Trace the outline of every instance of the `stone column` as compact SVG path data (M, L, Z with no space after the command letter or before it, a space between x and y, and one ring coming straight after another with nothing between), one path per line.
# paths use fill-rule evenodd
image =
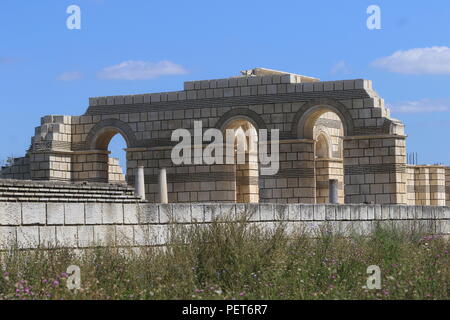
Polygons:
M143 200L145 200L145 190L144 171L144 167L142 166L138 166L136 171L135 180L135 194Z
M338 192L338 180L336 179L330 179L329 182L329 203L334 204L335 204L339 203Z
M159 197L160 203L167 204L168 202L168 197L167 178L166 170L165 168L161 168L160 170L159 177Z

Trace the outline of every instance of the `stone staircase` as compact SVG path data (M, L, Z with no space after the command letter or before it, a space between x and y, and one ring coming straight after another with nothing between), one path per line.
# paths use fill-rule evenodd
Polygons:
M0 202L101 202L128 203L144 202L139 197L134 196L134 188L125 184L89 183L73 183L46 181L18 180L4 179L0 179Z

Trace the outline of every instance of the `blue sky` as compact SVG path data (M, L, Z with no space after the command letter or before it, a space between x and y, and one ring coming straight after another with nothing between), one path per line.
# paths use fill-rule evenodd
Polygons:
M182 89L183 81L236 76L240 70L261 67L276 69L332 80L359 78L371 79L376 90L393 109L393 116L406 123L408 152L419 152L419 162L428 164L439 163L450 164L450 149L448 143L450 122L450 1L444 0L422 1L368 1L362 0L330 1L233 1L192 1L48 0L33 1L17 0L2 0L0 7L0 80L1 112L0 159L24 154L41 116L52 114L80 115L86 110L89 96L99 96L156 92ZM366 26L367 6L377 4L381 10L381 30L369 30ZM66 10L69 5L78 5L81 9L81 30L69 30L66 26L67 15ZM115 138L110 148L116 153L121 144ZM126 66L137 66L147 71L133 75L137 70ZM125 73L111 77L111 72L123 69Z

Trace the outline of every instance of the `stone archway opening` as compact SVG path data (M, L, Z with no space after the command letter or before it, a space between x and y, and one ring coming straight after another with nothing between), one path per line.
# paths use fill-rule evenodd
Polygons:
M126 183L127 161L127 155L126 151L127 145L125 140L121 134L117 133L111 138L107 148L110 153L108 161L108 183Z
M234 145L233 143L234 152L235 198L236 203L259 203L259 176L258 153L257 144L258 146L258 135L255 126L248 119L238 119L240 118L229 121L225 128L225 132L228 130L234 130L233 139L234 137Z
M342 151L343 147L344 126L338 114L331 110L321 108L312 114L310 119L305 124L310 128L314 143L314 162L316 190L316 203L330 203L335 202L340 203L344 203L344 178L343 155ZM338 194L335 196L332 195L333 191ZM335 187L338 191L334 191Z
M127 184L127 175L129 168L128 153L125 151L129 144L126 134L121 129L111 126L105 126L92 133L89 142L90 150L86 156L86 164L82 167L87 170L88 181L103 182L121 184Z

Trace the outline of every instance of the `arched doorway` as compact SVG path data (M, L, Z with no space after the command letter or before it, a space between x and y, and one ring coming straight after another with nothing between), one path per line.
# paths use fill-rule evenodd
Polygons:
M135 145L136 140L134 133L128 124L116 119L107 119L96 124L89 133L86 139L86 144L89 149L86 153L83 166L83 174L80 180L115 183L126 183L126 178L125 174L130 175L130 168L134 167L132 162L127 160L125 149Z
M328 101L312 101L304 104L297 114L294 120L293 133L299 138L304 141L311 141L315 144L312 149L314 154L312 158L314 170L313 178L314 199L314 203L330 203L330 184L338 188L337 202L341 203L345 203L344 180L344 154L343 150L344 142L344 137L352 133L354 129L352 116L345 107L337 102Z
M237 118L229 121L224 128L227 137L232 136L234 140L233 144L234 156L235 190L235 201L238 203L255 203L259 202L259 176L258 155L258 151L257 147L258 143L258 136L257 131L252 122L247 119ZM230 131L234 131L232 135L229 134Z
M108 150L110 154L108 161L108 183L126 183L127 162L126 153L126 142L122 135L119 133L112 137L108 146Z
M336 179L338 190L338 203L344 203L343 173L344 174L343 168L342 147L343 143L342 138L344 129L339 116L333 112L328 111L321 114L315 121L313 129L313 133L315 144L314 150L316 190L316 203L330 203L330 185Z

